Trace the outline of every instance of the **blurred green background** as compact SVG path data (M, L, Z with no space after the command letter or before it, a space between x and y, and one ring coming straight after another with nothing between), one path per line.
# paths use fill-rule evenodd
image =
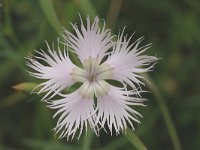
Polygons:
M0 150L80 150L121 150L142 149L143 143L149 150L169 150L173 149L200 150L200 65L200 24L200 0L101 0L1 0L0 3ZM137 131L117 136L111 136L103 132L98 138L90 131L79 140L75 139L68 143L65 138L60 141L56 138L51 130L56 124L56 120L51 119L54 112L46 108L44 104L40 102L41 97L34 94L30 95L29 90L17 91L11 87L24 82L32 82L36 81L25 72L26 67L24 58L30 51L32 54L34 49L44 48L45 44L44 40L50 41L56 41L56 38L60 36L61 26L71 30L70 22L79 23L78 11L83 17L88 14L92 17L97 15L101 18L105 19L108 26L114 34L118 34L119 30L126 26L126 33L131 34L136 31L133 40L145 35L145 39L144 44L153 43L153 46L147 53L151 55L155 55L162 59L157 63L155 71L150 73L152 84L144 87L153 92L143 95L143 96L149 99L147 106L139 110L144 117L140 119L142 123L139 125L135 125ZM22 83L18 88L27 85Z

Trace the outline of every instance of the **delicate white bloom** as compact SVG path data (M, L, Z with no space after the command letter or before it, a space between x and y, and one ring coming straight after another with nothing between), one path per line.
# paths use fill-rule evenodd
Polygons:
M50 108L58 110L54 116L60 116L56 126L54 129L56 133L60 133L60 138L66 137L71 140L78 131L79 138L84 128L87 130L88 124L92 129L98 135L99 130L102 128L112 134L113 130L117 134L124 131L129 125L133 130L134 128L133 122L141 123L140 122L137 117L142 115L134 109L134 106L144 106L145 99L140 97L140 93L145 92L137 87L144 83L140 80L144 77L139 73L150 71L158 58L152 56L142 55L142 53L148 49L151 45L146 45L142 47L139 46L143 38L138 39L134 43L130 43L131 37L127 39L123 34L124 31L119 35L117 40L115 41L109 30L105 28L105 23L101 29L99 26L99 17L95 18L93 23L89 23L91 18L87 17L85 27L81 18L81 26L80 30L76 25L71 24L76 34L70 32L65 29L62 35L64 38L64 42L58 41L57 51L54 46L52 50L47 43L48 53L43 50L35 52L40 56L27 57L27 65L34 70L33 72L29 71L30 75L45 81L35 88L41 87L38 93L47 93L43 99L48 103ZM68 51L75 53L82 64L82 66L78 66L72 63L68 55ZM73 92L69 94L64 94L63 91L77 82L82 82L81 86ZM110 84L110 80L114 80L119 82L122 84ZM51 99L56 95L63 97L56 100ZM63 50L60 49L62 43Z

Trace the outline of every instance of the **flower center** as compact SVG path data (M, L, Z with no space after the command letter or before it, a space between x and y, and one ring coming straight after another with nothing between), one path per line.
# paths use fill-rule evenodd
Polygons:
M83 69L77 67L72 70L71 75L74 80L78 82L83 82L83 84L80 88L80 93L83 97L84 98L88 99L93 98L94 95L98 96L102 96L106 95L108 90L109 90L109 84L105 81L103 80L108 79L112 79L113 69L109 64L105 63L99 65L99 62L94 58L90 57L90 58L85 60L83 63Z
M92 75L89 75L87 79L91 82L95 82L96 81L96 77L93 73Z
M113 69L109 64L105 63L104 63L100 65L99 64L95 58L90 57L90 58L85 60L83 63L83 69L78 67L73 68L71 74L72 79L76 81L77 82L83 82L87 81L92 82L97 82L99 80L110 79L112 78L113 70Z
M83 67L84 69L87 73L87 80L90 82L95 82L97 79L97 74L99 67L99 63L96 61L97 60L91 57L90 57L83 62Z

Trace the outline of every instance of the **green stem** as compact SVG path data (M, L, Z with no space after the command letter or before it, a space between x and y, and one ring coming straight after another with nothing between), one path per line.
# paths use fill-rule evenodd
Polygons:
M87 150L91 149L91 147L93 136L94 135L92 131L90 130L92 129L88 129L86 139L83 141L82 150Z
M84 14L87 14L91 16L89 17L95 17L98 13L90 1L91 0L74 0L74 1L76 4L81 10Z
M111 142L110 142L101 148L99 149L102 150L114 150L124 147L124 144L125 146L128 142L127 139L124 138L124 136L122 136L117 139Z
M139 150L147 150L146 146L143 144L143 143L138 137L135 133L136 132L134 132L129 129L127 129L127 133L125 135L126 137L135 148Z
M3 34L6 36L8 36L19 50L21 54L24 54L24 48L20 41L19 42L19 38L15 35L15 33L13 29L14 28L13 25L11 18L10 7L11 9L10 5L11 5L10 1L4 1L5 5L4 3L4 12L3 12L5 20L5 25L2 27L4 27L3 30Z
M147 82L147 84L153 93L156 98L157 101L163 116L165 122L171 138L173 145L174 149L176 150L180 150L182 149L181 146L176 130L171 117L166 103L158 88L156 86L152 79L146 74L144 74L145 78L151 83L149 85Z
M52 0L39 0L40 5L47 19L52 27L60 34L61 30L62 32L61 26L57 17L55 10L53 6L53 4Z
M111 0L109 8L106 19L106 21L109 26L113 31L117 22L118 17L120 12L123 0Z

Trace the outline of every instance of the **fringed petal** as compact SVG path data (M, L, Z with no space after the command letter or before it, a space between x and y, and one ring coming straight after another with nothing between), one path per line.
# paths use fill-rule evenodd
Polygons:
M132 121L139 123L140 123L139 119L136 117L138 116L142 117L141 114L132 108L134 106L144 106L143 102L147 99L142 98L134 97L136 93L135 91L131 91L125 90L122 88L115 87L111 85L107 85L106 87L110 86L109 87L109 89L104 86L99 85L100 92L101 91L107 91L102 94L103 95L99 94L97 98L97 107L98 111L97 114L96 123L98 123L106 130L105 126L107 126L112 136L113 128L116 134L119 134L120 132L124 132L128 125L128 124L134 129L133 123Z
M47 93L43 98L43 99L47 98L51 98L66 88L70 86L76 82L73 78L71 74L74 69L77 68L71 61L66 53L66 51L64 48L64 54L61 50L59 44L59 40L58 42L58 50L55 51L54 47L51 49L48 43L46 43L48 48L48 53L43 50L37 51L35 52L39 55L37 56L30 56L26 58L26 64L34 71L28 71L30 75L39 79L45 80L46 81L42 83L36 87L39 91L38 94L45 92L47 92Z
M81 29L79 30L77 26L74 24L72 24L72 26L76 34L76 36L71 33L65 29L64 28L64 32L63 36L68 43L70 48L75 51L82 63L90 57L95 58L99 64L106 54L107 55L106 53L113 45L112 41L111 41L113 37L112 37L109 29L105 29L105 23L102 29L100 29L99 24L99 18L97 17L95 17L94 21L91 25L89 16L86 18L87 22L87 23L85 27L82 20L80 16L81 22Z
M87 127L88 125L93 129L96 134L98 134L94 122L96 116L95 112L97 111L94 108L94 102L92 98L90 99L85 98L81 95L80 94L79 90L78 90L74 92L65 96L63 99L51 101L49 103L51 104L47 107L49 107L52 109L58 109L58 110L54 115L53 117L57 117L58 115L60 116L58 120L55 129L54 127L55 134L56 134L60 133L59 138L67 137L67 140L72 139L73 139L76 133L78 133L78 139L80 136L85 128L87 132Z
M139 45L143 39L143 38L137 39L134 43L130 45L130 39L132 38L126 39L126 35L124 38L123 33L118 37L118 40L111 54L108 58L102 65L110 65L112 69L112 76L110 76L106 79L110 79L119 81L129 85L130 86L134 89L142 84L141 79L145 77L140 75L140 73L147 72L152 70L154 66L156 61L158 60L156 57L152 56L141 55L142 53L148 49L151 45L149 44L142 47L139 47Z

